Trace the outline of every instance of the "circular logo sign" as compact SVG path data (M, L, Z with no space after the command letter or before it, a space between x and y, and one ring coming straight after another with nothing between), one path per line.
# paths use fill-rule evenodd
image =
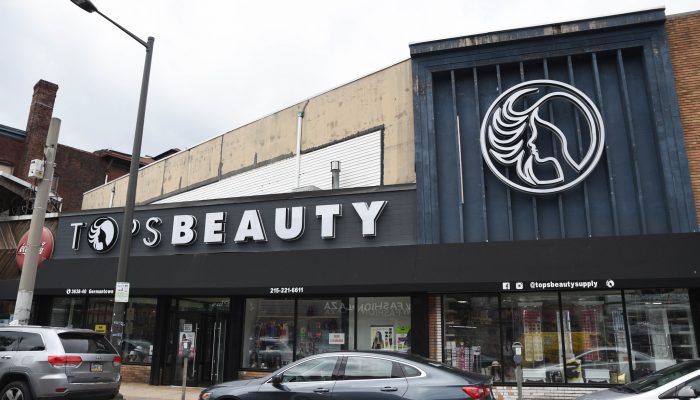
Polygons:
M51 257L54 249L54 238L52 232L47 228L43 226L41 237L41 242L37 264L37 267L41 265L43 261ZM16 262L19 269L22 269L27 249L29 234L28 230L21 238L17 245L16 256Z
M114 246L117 240L118 234L118 227L116 221L109 217L100 217L94 221L89 227L87 236L88 238L88 242L92 249L100 253L104 253L110 251Z
M605 136L602 118L594 103L578 89L565 83L552 80L533 80L516 85L505 91L491 104L482 122L480 136L482 156L492 173L511 188L530 194L552 194L564 191L580 183L593 171L603 153ZM581 123L560 121L559 127L550 118L551 110L555 109L561 112L568 112L572 108Z

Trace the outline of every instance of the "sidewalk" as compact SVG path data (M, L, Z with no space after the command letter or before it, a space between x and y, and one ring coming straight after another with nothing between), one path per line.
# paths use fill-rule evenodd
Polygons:
M181 400L182 388L174 386L156 386L138 383L121 383L120 393L125 400ZM187 387L186 400L197 400L199 395L203 388L195 387Z

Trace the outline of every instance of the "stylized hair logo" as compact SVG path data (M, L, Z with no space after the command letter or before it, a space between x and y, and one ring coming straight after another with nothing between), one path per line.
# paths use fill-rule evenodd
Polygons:
M503 93L492 103L485 116L481 126L480 138L482 155L489 168L499 179L512 188L530 194L550 194L562 192L580 183L592 172L601 157L604 146L605 134L601 115L593 102L579 90L562 82L550 80L533 80L516 85ZM541 115L540 111L548 109L547 104L556 101L564 101L570 103L582 115L583 125L587 125L588 140L583 139L586 129L581 129L581 151L578 159L571 155L567 137L561 129ZM559 148L558 157L541 155L537 144L539 139L546 131L554 137L554 146ZM504 173L504 169L497 167L496 163L515 170L515 176ZM533 96L548 88L551 89L539 97ZM564 160L569 169L565 171L560 161Z
M100 253L105 253L112 249L117 240L118 232L118 227L115 220L109 217L101 217L97 219L90 225L88 235L88 243L94 250Z

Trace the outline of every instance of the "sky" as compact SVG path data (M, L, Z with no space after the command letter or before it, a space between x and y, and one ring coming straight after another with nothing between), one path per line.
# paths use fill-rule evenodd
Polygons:
M356 0L344 2L331 0L91 0L100 11L144 40L153 35L155 42L141 155L156 155L172 148L186 149L313 96L409 58L409 43L615 14L665 6L667 15L700 10L700 0L531 0L527 1L507 0ZM88 14L68 0L0 0L0 124L25 130L33 87L41 78L59 85L53 116L62 119L59 143L89 151L108 149L131 153L146 49L97 14Z

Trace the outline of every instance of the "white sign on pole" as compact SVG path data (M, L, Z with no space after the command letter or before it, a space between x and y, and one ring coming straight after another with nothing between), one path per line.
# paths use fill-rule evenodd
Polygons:
M130 284L127 282L117 282L116 284L115 297L115 302L126 303L129 301L129 294Z

